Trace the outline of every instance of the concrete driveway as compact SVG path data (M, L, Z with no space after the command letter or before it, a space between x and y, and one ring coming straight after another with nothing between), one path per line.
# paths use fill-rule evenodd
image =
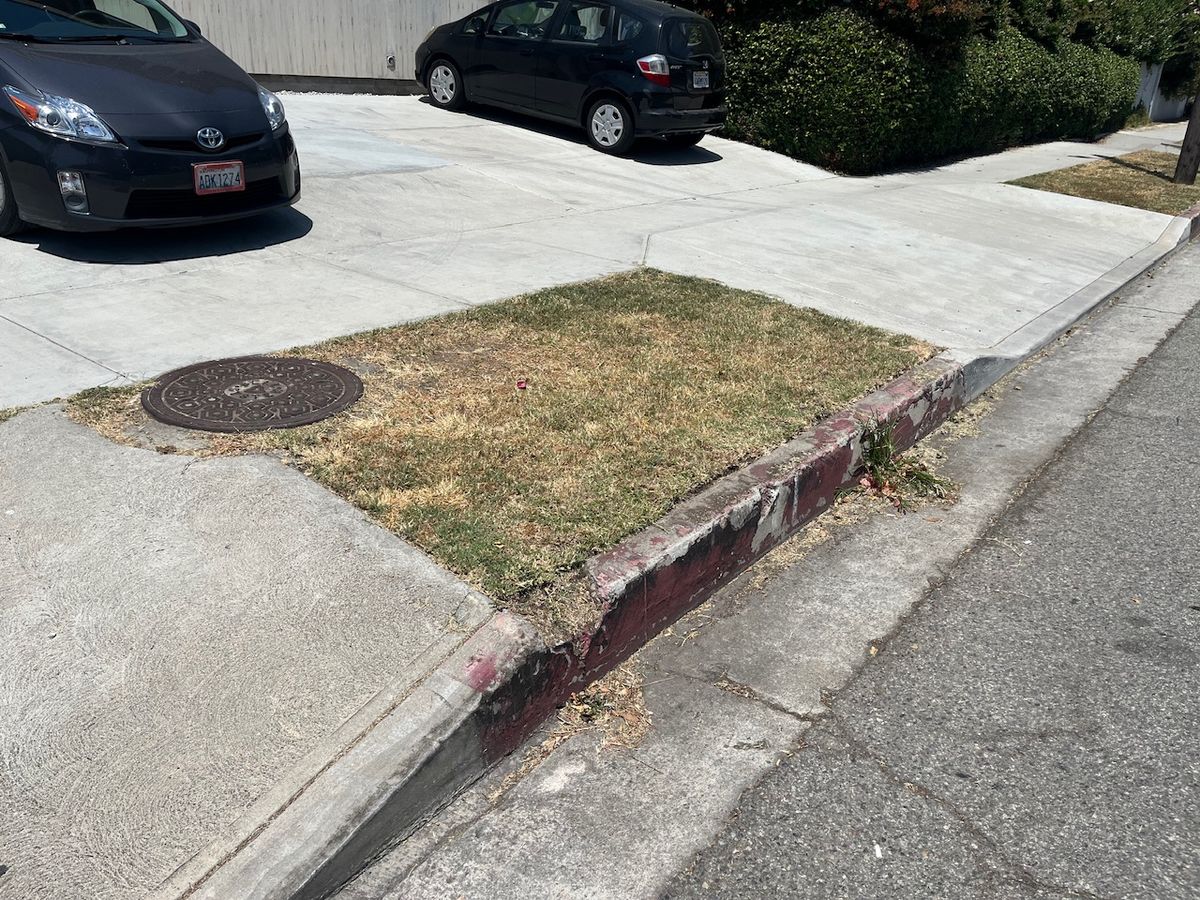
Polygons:
M489 302L529 290L608 274L642 264L712 277L976 354L1000 344L1159 239L1170 218L1001 185L1009 178L1179 138L1182 126L1118 135L1104 145L1050 144L925 172L870 179L845 179L780 156L716 138L686 152L648 144L628 160L593 153L569 130L491 113L452 114L410 97L291 95L286 100L305 168L305 196L297 209L246 222L184 231L71 236L36 230L0 246L0 408L38 402L97 385L135 382L201 359L268 351Z

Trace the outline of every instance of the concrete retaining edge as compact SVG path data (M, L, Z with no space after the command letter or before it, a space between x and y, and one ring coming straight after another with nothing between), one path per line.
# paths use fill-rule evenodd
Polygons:
M939 358L922 365L750 465L715 482L693 498L678 505L664 519L590 560L585 568L603 612L595 626L572 641L530 653L509 680L490 696L479 712L483 754L492 763L518 747L553 710L575 692L612 670L657 634L699 604L765 554L829 508L838 492L852 484L860 471L865 437L883 423L892 425L895 445L904 450L934 429L965 402L964 372L956 362Z
M951 350L945 355L963 365L967 379L967 402L973 400L1026 360L1052 343L1129 284L1166 259L1200 235L1200 204L1171 221L1156 241L1010 335L998 344L988 348Z
M1200 205L1172 222L1159 241L1054 309L1053 325L1033 340L1020 340L1020 332L989 353L947 353L928 361L750 465L715 482L656 523L589 561L585 569L603 612L593 628L559 646L546 646L530 623L507 612L496 613L420 685L287 805L225 854L202 853L186 864L154 895L158 900L326 897L427 820L499 760L519 747L560 704L631 656L638 649L828 508L837 494L859 476L865 439L880 425L890 425L897 450L909 448L1034 353L1058 338L1126 285L1200 235Z

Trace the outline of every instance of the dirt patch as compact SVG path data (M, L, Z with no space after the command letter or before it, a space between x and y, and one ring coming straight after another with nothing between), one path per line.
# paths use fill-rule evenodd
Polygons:
M8 408L0 409L0 424L1 424L11 419L32 407L14 407L12 408Z
M561 745L574 737L591 732L599 734L599 750L632 750L639 746L651 728L651 716L646 706L644 694L644 678L636 662L631 659L574 696L559 710L554 724L545 738L527 750L518 768L507 774L488 799L494 805L514 786L531 773Z

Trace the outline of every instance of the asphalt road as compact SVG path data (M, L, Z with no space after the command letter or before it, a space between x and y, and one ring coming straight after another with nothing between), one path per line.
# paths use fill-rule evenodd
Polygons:
M1200 678L1200 424L1200 316L1196 312L1145 362L896 632L805 737L803 745L746 794L723 832L666 891L670 897L957 898L1143 897L1158 900L1200 897L1200 710L1195 689Z

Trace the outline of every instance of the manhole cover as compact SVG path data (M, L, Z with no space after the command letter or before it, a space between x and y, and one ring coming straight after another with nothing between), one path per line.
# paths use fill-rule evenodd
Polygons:
M191 429L219 432L241 432L285 428L311 424L343 411L362 397L363 385L359 378L347 369L324 362L295 358L246 357L201 363L170 372L142 394L143 406L150 415L162 422Z

